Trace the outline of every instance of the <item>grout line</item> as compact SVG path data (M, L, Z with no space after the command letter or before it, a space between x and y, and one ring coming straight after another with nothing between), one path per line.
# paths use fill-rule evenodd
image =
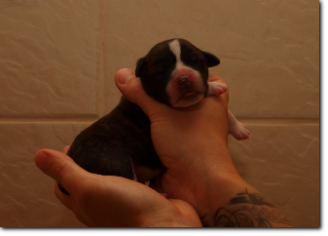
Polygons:
M301 118L297 119L289 118L276 118L278 119L272 118L265 118L261 119L261 118L256 119L248 118L250 119L244 118L246 119L238 119L240 122L251 125L277 125L275 124L284 125L290 125L309 124L314 124L319 125L320 121L319 118L307 119Z
M3 123L92 123L98 120L100 118L93 116L88 117L0 117L0 124ZM291 125L308 124L312 124L319 125L320 122L319 119L238 119L239 121L248 125Z
M100 16L100 45L99 72L98 91L98 104L97 109L98 109L97 113L99 117L105 116L104 115L104 68L104 0L101 0L100 5L101 3Z

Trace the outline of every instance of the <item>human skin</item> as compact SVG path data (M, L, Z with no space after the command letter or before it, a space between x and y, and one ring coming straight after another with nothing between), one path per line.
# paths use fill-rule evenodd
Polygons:
M90 227L203 227L195 210L187 203L181 200L175 199L167 199L154 190L145 185L132 180L116 176L105 176L93 174L86 171L77 165L71 158L66 155L69 146L66 146L62 152L49 149L43 149L38 151L35 156L35 164L46 174L55 180L54 188L56 197L69 209L74 213L78 220ZM63 194L58 188L57 183L62 184L70 193L70 195Z
M80 168L66 154L47 149L41 150L35 155L35 162L39 168L54 179L70 192L70 196L62 194L55 183L55 193L62 203L75 213L79 220L89 226L202 226L268 226L275 226L280 227L291 226L290 222L266 199L256 190L242 179L237 172L233 164L227 147L228 125L228 107L229 91L219 96L207 97L197 104L186 108L174 109L156 101L145 93L139 79L135 77L134 72L128 69L121 69L115 75L116 85L127 99L140 106L151 121L151 136L156 151L167 170L159 180L160 188L169 195L170 199L165 198L150 188L134 181L114 176L102 176L89 173ZM210 73L209 81L225 82L220 78Z
M140 82L129 69L121 69L115 75L115 83L125 97L132 102L140 106L151 121L151 137L156 151L167 170L162 177L161 182L164 192L174 198L184 200L193 206L201 218L203 225L208 226L259 226L290 227L292 225L281 212L277 209L262 195L240 177L234 166L228 150L228 112L229 90L219 96L213 96L207 97L197 104L186 108L175 109L159 103L145 94ZM226 83L221 78L209 72L209 82L219 82Z

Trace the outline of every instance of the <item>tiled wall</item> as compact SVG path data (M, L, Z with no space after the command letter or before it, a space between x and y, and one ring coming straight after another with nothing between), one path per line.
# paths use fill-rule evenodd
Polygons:
M43 226L81 226L72 213L60 204L53 192L54 182L35 167L33 156L41 148L61 149L72 141L80 131L115 107L121 96L113 81L114 72L123 67L134 68L137 59L145 54L156 43L168 38L179 37L187 39L202 49L216 54L221 59L221 65L210 70L226 80L230 87L230 108L251 130L250 140L239 142L230 137L229 146L234 163L242 177L266 196L298 227L319 227L319 2L312 0L179 0L59 0L55 1L31 0L0 0L0 226L12 227Z

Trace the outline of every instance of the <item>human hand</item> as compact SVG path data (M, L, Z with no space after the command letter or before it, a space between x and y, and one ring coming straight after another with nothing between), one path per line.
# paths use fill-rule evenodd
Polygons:
M219 96L213 96L204 98L201 102L190 107L175 109L154 100L145 93L139 79L135 77L134 72L128 69L121 69L115 75L115 81L117 86L125 97L132 102L140 106L151 121L151 134L153 143L156 151L167 170L162 178L162 186L164 191L170 196L187 201L200 213L203 206L199 198L203 198L206 203L206 183L212 177L211 175L219 173L223 180L228 179L238 179L239 175L236 171L229 154L227 147L228 123L228 111L227 107L229 96L228 91ZM209 73L209 81L225 82L219 77ZM225 188L225 183L220 186L216 188Z
M261 227L265 226L282 227L291 227L289 220L262 195L239 176L232 162L227 146L228 124L228 112L227 108L228 98L227 92L219 96L206 97L196 105L182 109L175 109L157 102L146 95L139 80L134 76L134 72L128 69L122 69L116 73L115 80L118 87L126 98L140 106L151 121L151 136L156 151L167 170L162 177L161 183L164 191L172 197L184 200L192 205L200 216L204 226L218 226ZM209 73L209 81L224 82L221 78Z
M58 199L68 208L72 211L81 222L88 226L99 227L189 227L202 227L201 222L195 210L187 203L181 200L171 199L167 199L152 189L135 181L116 176L105 176L93 174L86 171L77 165L71 158L66 155L69 145L61 152L49 149L43 149L38 151L35 156L35 163L43 172L51 177L55 180L55 193ZM69 191L70 195L63 194L58 188L57 183L59 183Z

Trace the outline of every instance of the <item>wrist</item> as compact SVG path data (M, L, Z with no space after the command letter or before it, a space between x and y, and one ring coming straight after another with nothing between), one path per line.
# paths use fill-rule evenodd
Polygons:
M166 174L164 182L169 184L171 188L173 182L178 183L178 186L175 186L173 193L165 190L172 197L183 200L191 204L200 216L204 212L209 211L213 205L212 202L218 203L217 199L219 198L221 202L229 202L227 196L231 194L233 190L241 186L245 186L245 181L243 181L236 170L230 157L229 151L225 145L216 149L207 149L206 154L199 155L199 158L194 158L194 164L178 173L172 172L169 168Z

